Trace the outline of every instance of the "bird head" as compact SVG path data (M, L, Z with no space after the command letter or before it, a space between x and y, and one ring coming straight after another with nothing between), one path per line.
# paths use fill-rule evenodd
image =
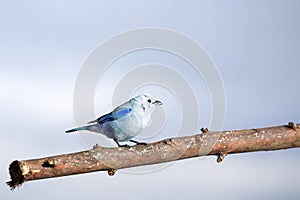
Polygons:
M147 94L142 94L144 95L140 95L132 99L137 103L137 105L141 107L144 111L150 111L152 112L156 106L158 106L162 105L162 102L153 98L153 97Z

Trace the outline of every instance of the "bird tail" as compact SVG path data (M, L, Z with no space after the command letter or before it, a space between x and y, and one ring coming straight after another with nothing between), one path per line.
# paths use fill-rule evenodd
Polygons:
M88 126L83 126L67 130L64 132L69 133L74 132L82 130L87 130L95 132L99 132L97 126L95 125L86 125Z

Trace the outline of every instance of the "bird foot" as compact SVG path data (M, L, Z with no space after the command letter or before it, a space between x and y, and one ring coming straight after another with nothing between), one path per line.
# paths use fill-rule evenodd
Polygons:
M149 143L144 142L140 142L133 140L128 140L131 142L135 143L137 145L147 145Z
M123 145L118 145L118 147L129 148L132 146L125 144Z
M149 143L144 142L140 142L133 140L128 140L131 142L135 143L137 145L146 145ZM118 147L123 147L128 148L132 146L125 144L124 145L120 144L117 140L113 140L117 143Z
M114 140L118 146L119 147L129 148L130 146L126 144L122 145L116 140Z

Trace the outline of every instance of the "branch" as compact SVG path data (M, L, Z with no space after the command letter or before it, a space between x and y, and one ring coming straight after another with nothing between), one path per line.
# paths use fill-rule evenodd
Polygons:
M100 171L108 171L108 175L114 175L117 169L127 168L137 166L154 164L201 156L214 155L218 155L217 162L221 162L227 154L261 151L278 150L283 149L300 147L300 124L295 124L290 121L288 125L255 129L230 131L212 132L204 128L201 129L202 134L168 139L144 145L137 145L130 147L124 147L106 148L95 145L91 150L68 154L54 156L30 160L14 161L10 164L9 169L11 180L7 184L13 189L27 181L56 177Z

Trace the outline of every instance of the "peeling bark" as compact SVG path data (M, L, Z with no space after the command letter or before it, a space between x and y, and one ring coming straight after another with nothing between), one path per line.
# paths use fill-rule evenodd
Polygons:
M300 147L300 124L295 124L289 121L288 125L255 129L230 131L212 132L204 128L201 129L202 133L197 135L173 138L151 143L147 145L137 145L129 147L124 147L106 148L96 145L90 150L74 153L29 160L18 161L14 161L10 164L9 169L11 180L7 184L13 189L27 181L64 176L99 171L107 171L110 176L114 175L117 169L127 168L137 166L154 164L201 156L213 155L217 155L217 162L222 162L228 154L237 153L243 153L247 152L276 150Z

